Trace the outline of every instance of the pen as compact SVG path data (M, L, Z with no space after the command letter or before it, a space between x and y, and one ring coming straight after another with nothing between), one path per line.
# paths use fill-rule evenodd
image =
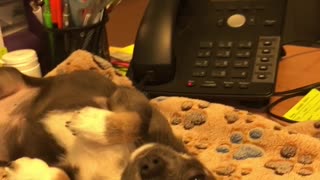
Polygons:
M70 14L69 11L69 5L66 1L66 3L64 3L63 14L63 27L65 28L69 27L70 24L69 19Z
M51 29L53 27L52 22L50 8L49 0L45 0L44 3L45 3L43 9L44 7L43 12L43 18L44 24L46 28Z
M53 24L57 24L57 20L58 22L57 17L57 0L50 0L49 3L50 3L49 8L50 6L51 15L51 19Z
M56 13L57 25L59 29L62 29L63 27L63 19L62 4L62 0L56 0Z
M47 29L51 29L53 28L52 19L51 20L52 16L50 10L50 5L49 0L44 0L43 12L43 16L44 24ZM53 31L52 33L51 30L46 31L48 32L49 49L51 57L51 61L50 63L49 61L49 65L51 68L54 63L55 62L51 62L53 61L55 60L55 43Z
M31 6L32 10L32 12L40 23L43 24L43 21L42 8L35 3L34 1L30 1L29 5Z

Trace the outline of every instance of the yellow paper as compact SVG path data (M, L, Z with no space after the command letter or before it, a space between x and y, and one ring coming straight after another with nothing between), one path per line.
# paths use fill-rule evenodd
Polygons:
M316 89L313 89L305 96L292 108L284 115L284 117L291 120L300 122L309 121L315 121L320 120L320 91Z
M122 48L118 47L114 47L112 46L109 48L110 56L123 61L127 62L131 61L133 53L134 47L133 43L132 45L127 46Z
M4 48L0 48L0 60L2 56L7 53L7 49L3 47Z
M7 50L4 44L2 33L1 28L0 26L0 59L1 59L3 55L7 53ZM0 65L1 67L1 63Z

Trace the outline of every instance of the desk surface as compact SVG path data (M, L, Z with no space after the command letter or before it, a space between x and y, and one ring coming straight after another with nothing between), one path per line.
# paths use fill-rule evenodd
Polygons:
M289 90L314 83L320 82L320 49L303 47L295 46L285 46L287 53L286 57L285 57L280 61L277 80L276 88L276 92ZM277 114L281 115L288 111L300 98L294 98L284 102L279 105L274 111ZM277 99L274 96L272 99L273 100Z

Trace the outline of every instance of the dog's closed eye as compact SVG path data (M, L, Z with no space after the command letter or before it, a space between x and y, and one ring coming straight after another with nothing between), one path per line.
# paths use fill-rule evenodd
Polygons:
M202 174L198 174L196 175L191 177L187 180L205 180L206 176L207 175Z
M201 170L189 170L188 174L187 172L187 178L185 179L190 180L205 180L207 179L207 175Z

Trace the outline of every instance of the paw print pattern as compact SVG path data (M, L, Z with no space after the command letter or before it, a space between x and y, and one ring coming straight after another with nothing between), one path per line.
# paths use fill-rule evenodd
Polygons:
M237 112L231 111L233 112L228 112L225 114L225 118L228 124L232 124L239 120L240 118L238 112Z
M173 113L173 114L171 118L171 124L173 125L177 125L181 124L182 120L182 115L180 113L177 112Z
M191 101L184 101L181 106L181 110L183 111L187 111L191 109L193 105L193 102Z
M249 132L249 137L254 140L259 140L263 135L263 130L259 128L260 129L256 128L258 129L254 129Z
M242 176L246 176L250 174L252 171L252 169L250 168L242 168L241 170L241 174Z
M280 153L283 158L287 158L287 159L291 158L295 156L297 151L297 147L293 145L286 145L281 149Z
M281 175L289 173L294 169L295 163L298 163L304 165L299 169L294 172L302 176L308 176L312 175L314 171L312 167L308 167L307 165L313 164L315 156L310 154L304 154L298 155L297 160L297 162L288 159L295 157L297 153L298 148L294 145L288 144L289 145L285 145L280 151L280 156L285 159L277 160L272 160L268 161L265 165L266 168L273 169L277 175Z
M297 174L301 175L302 176L308 176L312 175L314 171L312 167L302 167L302 168L298 170Z
M209 107L210 103L204 101L199 103L198 106L198 110L197 108L193 108L195 103L191 101L183 101L181 105L181 111L179 112L174 112L171 116L170 121L171 125L182 125L185 130L189 130L195 127L195 126L199 126L203 124L207 121L207 115L205 111L202 109Z
M275 174L280 175L288 174L289 173L293 170L294 164L292 161L282 160L272 160L265 163L265 167L271 169L273 169L275 173Z
M216 150L217 152L222 154L226 154L230 152L230 146L229 146L225 144L223 145L221 145L216 148Z
M320 129L320 122L316 122L313 124L315 129Z
M243 141L243 134L240 132L236 132L232 134L231 135L230 139L231 143L236 144L241 144Z
M230 176L235 172L237 168L236 166L231 164L232 165L225 166L221 166L216 168L214 171L217 175L222 176Z
M306 165L307 164L312 164L314 160L314 156L307 154L306 155L302 155L298 157L298 163Z
M241 146L239 150L234 153L233 158L233 159L238 160L244 160L250 158L258 158L263 156L264 154L263 150L261 148L254 145L249 144L245 144Z

